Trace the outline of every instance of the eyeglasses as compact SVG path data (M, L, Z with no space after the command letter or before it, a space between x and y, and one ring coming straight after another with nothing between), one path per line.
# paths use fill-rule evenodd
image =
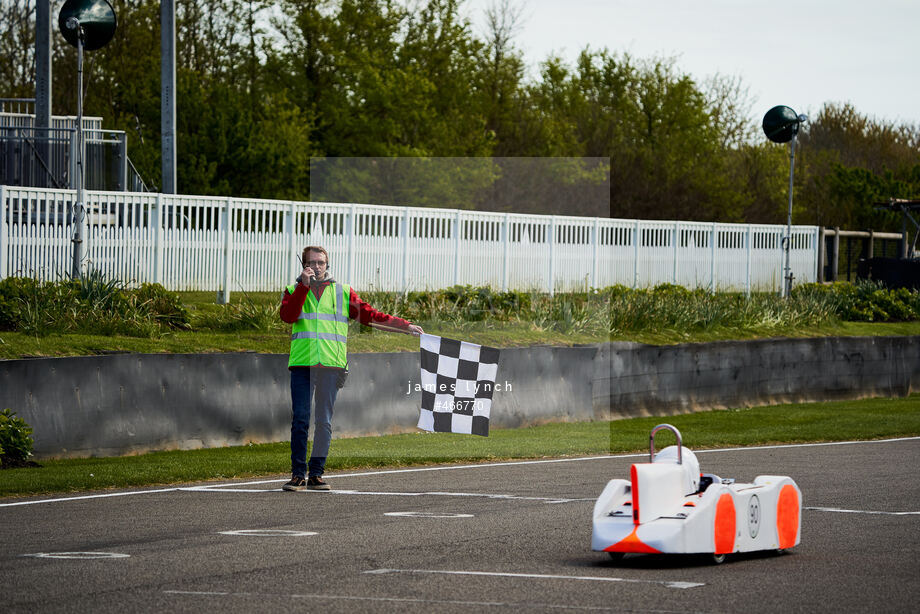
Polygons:
M327 262L323 261L307 261L306 260L305 265L311 267L311 268L317 266L325 266Z

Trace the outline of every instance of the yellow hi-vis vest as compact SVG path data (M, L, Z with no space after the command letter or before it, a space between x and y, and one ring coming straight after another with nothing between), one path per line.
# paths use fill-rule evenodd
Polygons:
M321 299L317 301L314 293L308 289L307 297L297 322L292 325L289 366L310 366L321 365L329 367L347 368L347 358L348 309L350 294L350 285L333 282L321 293ZM288 293L293 295L296 285L287 286Z

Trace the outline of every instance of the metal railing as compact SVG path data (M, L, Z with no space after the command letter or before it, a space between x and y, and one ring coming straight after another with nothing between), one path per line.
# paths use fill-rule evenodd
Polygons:
M35 115L27 113L7 112L0 112L0 127L8 127L35 128ZM75 129L77 122L76 116L52 116L51 129ZM102 117L83 116L83 127L85 131L98 130L102 130Z
M41 187L66 188L75 187L71 182L74 172L71 153L75 147L74 138L75 131L66 129L36 129L29 127L10 127L2 126L0 130L0 183L8 185Z
M9 113L34 115L35 111L35 98L0 98L0 113Z
M172 290L247 291L273 291L293 281L299 272L299 256L304 245L324 245L329 251L332 274L358 288L399 291L434 289L460 284L507 289L532 289L548 292L582 290L619 284L641 288L666 283L713 290L778 291L782 284L784 226L636 220L481 212L460 210L116 192L86 192L85 265L129 283L157 282ZM0 276L23 275L45 280L57 279L70 270L71 234L69 211L75 197L74 191L8 187L0 187ZM792 269L797 283L817 281L819 228L796 225L791 242Z
M907 230L901 233L842 230L838 228L822 228L819 246L819 281L857 280L860 262L871 260L875 257L902 259L910 258Z
M52 128L38 128L31 126L33 117L19 114L0 113L0 184L31 187L75 188L76 137L75 118L56 117ZM91 189L145 192L149 190L127 155L127 135L122 131L102 130L100 118L84 118L85 166L86 188Z

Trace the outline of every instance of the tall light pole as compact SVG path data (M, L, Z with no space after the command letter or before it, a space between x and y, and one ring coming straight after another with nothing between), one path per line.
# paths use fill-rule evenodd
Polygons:
M38 149L43 161L48 162L52 121L51 97L52 83L51 24L52 20L51 11L51 0L39 0L36 4L35 63L35 130L34 134L39 145ZM53 182L46 180L43 185L50 186Z
M794 165L796 138L801 124L807 121L807 115L798 115L789 107L780 105L772 108L765 114L762 125L764 132L769 140L778 143L790 142L790 161L788 199L787 231L783 242L784 256L784 281L782 289L782 296L787 298L791 294L793 278L791 267L791 236L794 175Z
M85 177L84 164L85 152L83 134L83 50L94 50L103 47L111 40L116 28L116 17L111 5L105 0L67 0L62 7L58 17L59 30L67 42L77 48L77 78L76 173L77 196L72 209L73 219L72 258L71 275L73 279L79 279L81 275L83 240L85 232L85 196L84 183Z
M161 0L161 139L161 168L162 172L161 193L177 194L176 148L176 59L175 36L175 0Z

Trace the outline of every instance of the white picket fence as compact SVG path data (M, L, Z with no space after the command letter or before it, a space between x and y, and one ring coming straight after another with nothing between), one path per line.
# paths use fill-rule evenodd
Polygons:
M507 289L533 289L550 292L580 290L619 284L634 287L649 287L664 283L718 290L779 291L782 284L784 226L652 221L482 212L442 209L118 192L87 192L84 264L131 285L157 281L170 290L249 291L274 291L291 282L300 271L299 254L305 245L322 245L330 252L330 272L361 290L411 290L436 289L458 284ZM16 275L56 281L71 270L73 191L0 186L0 278ZM818 227L795 226L792 233L791 264L796 283L816 281L818 265Z

